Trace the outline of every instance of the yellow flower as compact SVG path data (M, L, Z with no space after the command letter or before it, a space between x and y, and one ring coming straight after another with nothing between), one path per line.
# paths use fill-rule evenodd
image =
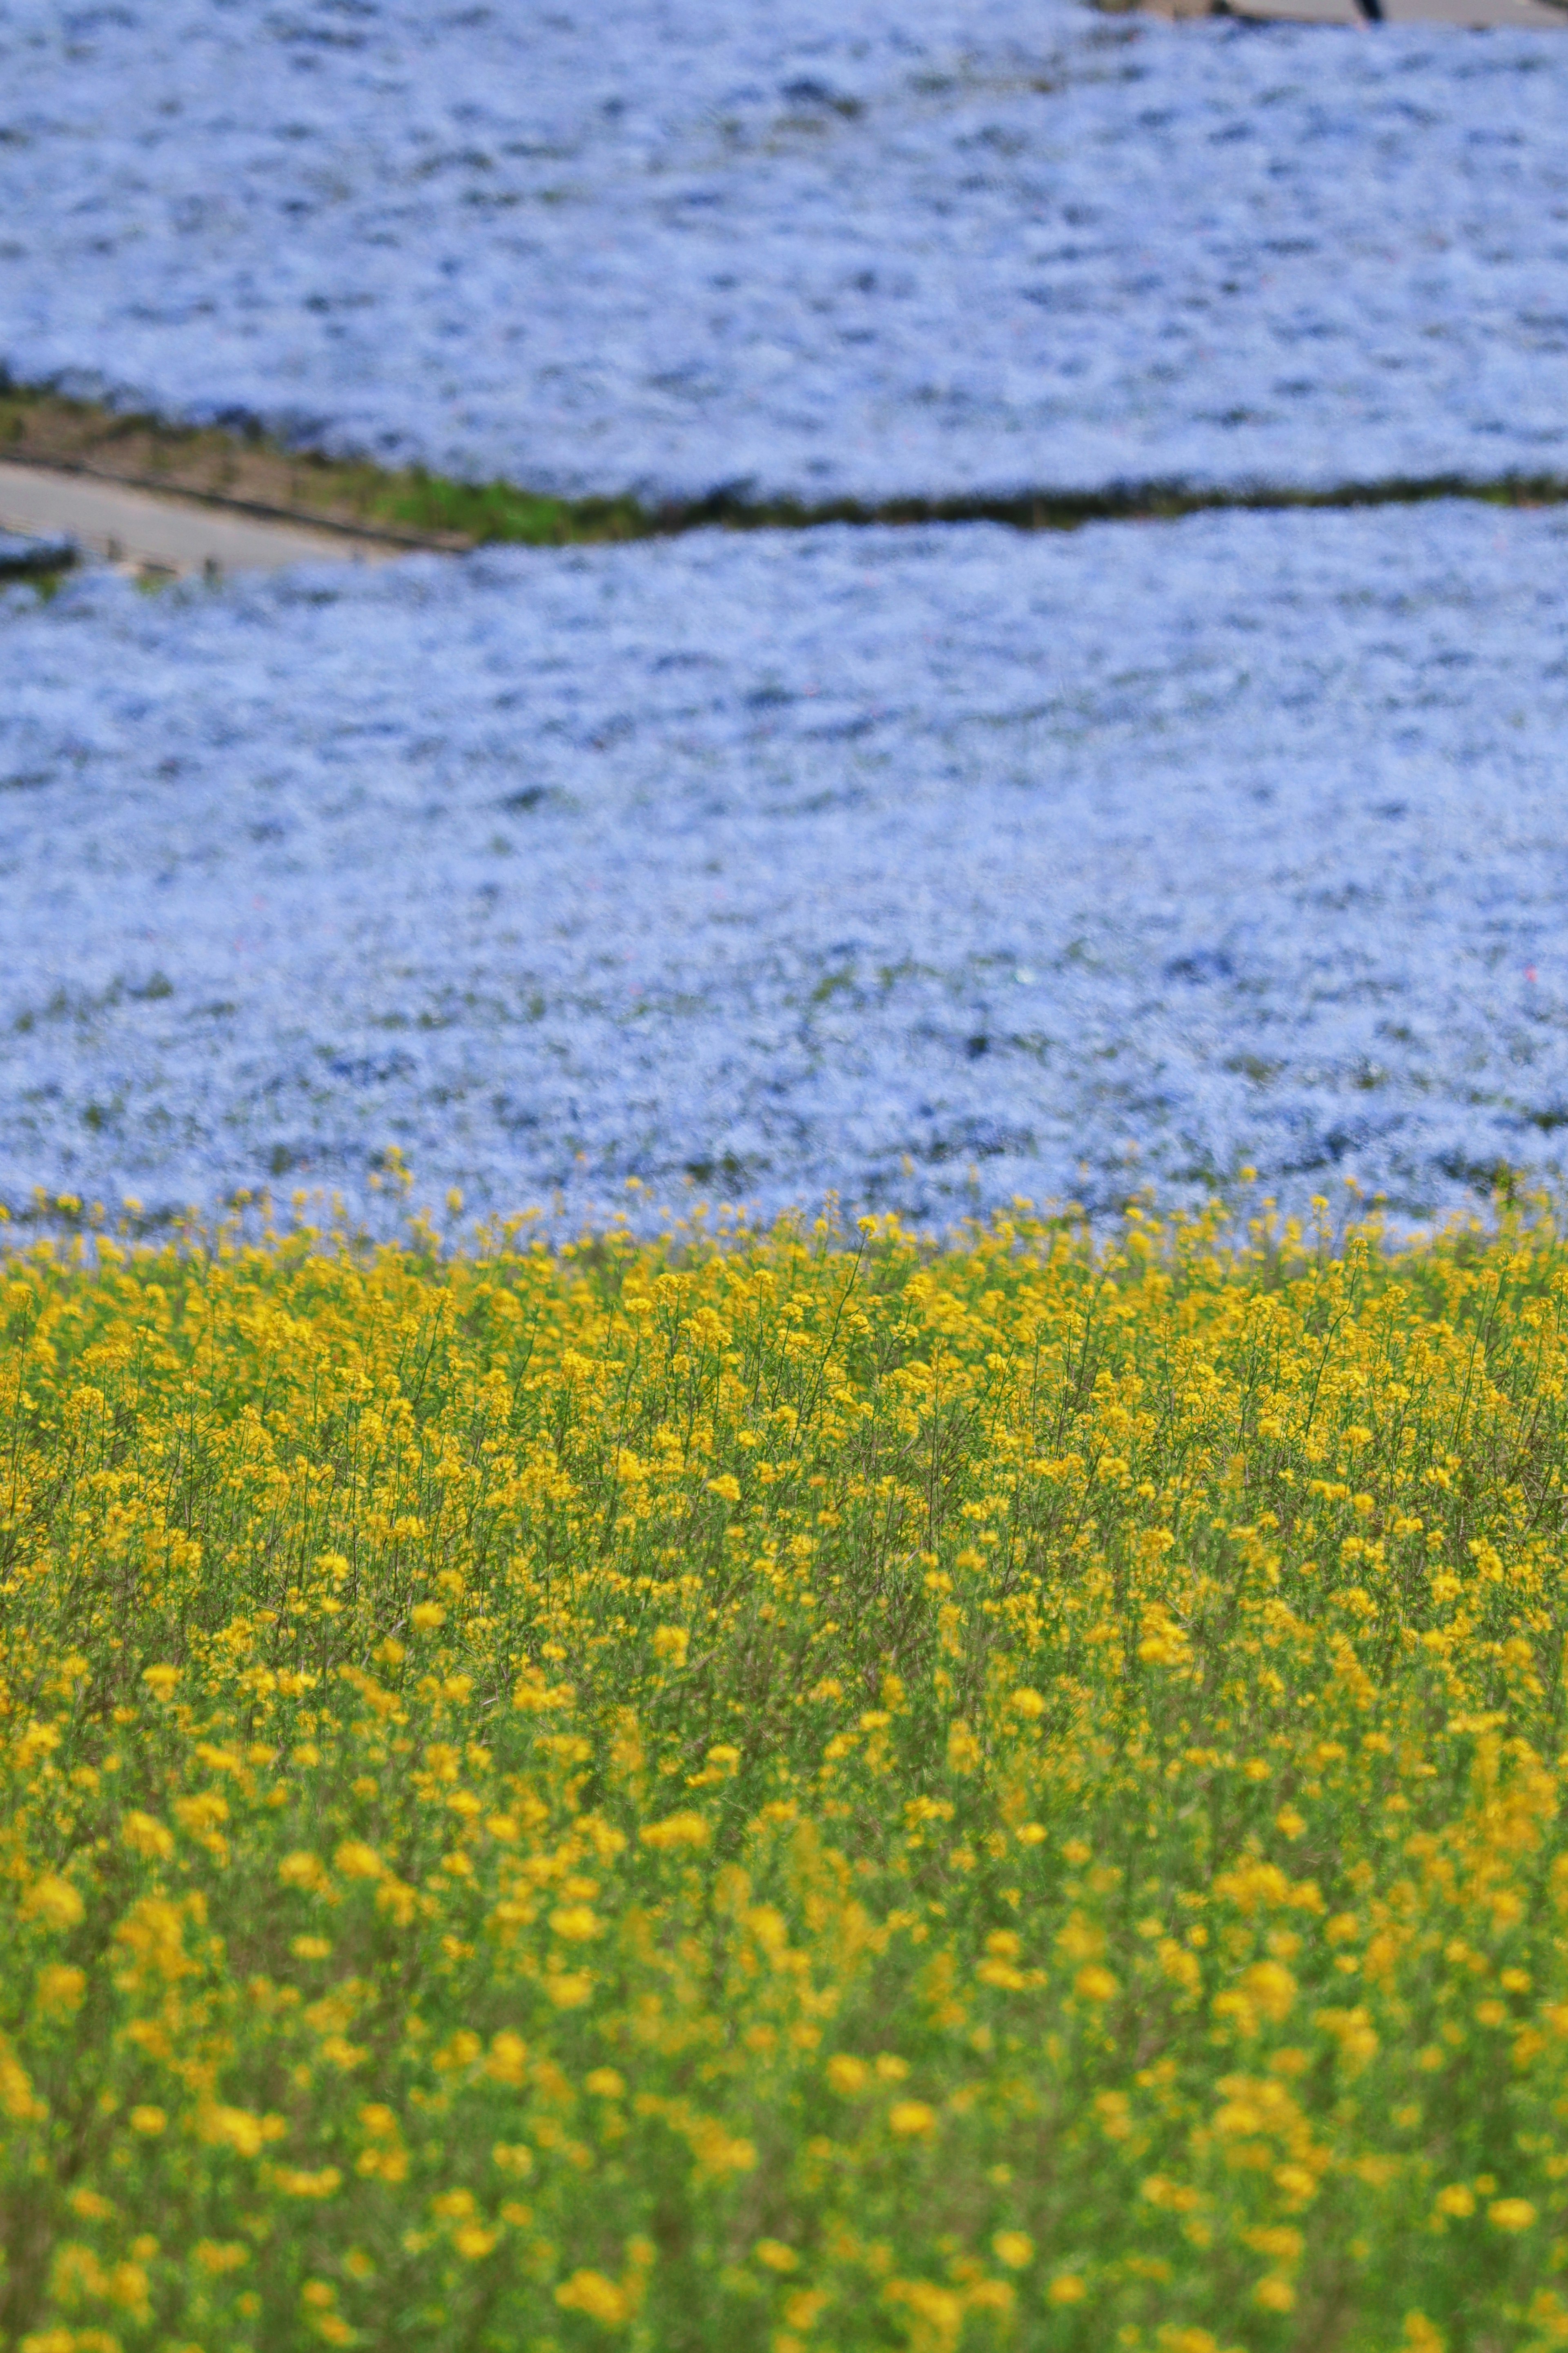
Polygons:
M1404 2342L1407 2353L1446 2353L1446 2339L1426 2316L1419 2311L1411 2311L1405 2315L1404 2325Z
M199 2269L213 2276L218 2276L244 2267L250 2261L250 2250L242 2243L235 2242L221 2242L203 2239L197 2242L194 2250L194 2259Z
M25 1894L20 1908L23 1919L37 1919L51 1928L67 1929L78 1926L85 1916L85 1905L79 1892L69 1881L53 1874L45 1874L33 1882Z
M86 1974L80 1968L61 1964L45 1966L39 1972L37 1983L37 1998L39 2010L46 2016L71 2016L79 2008L86 1992Z
M712 2297L752 2298L751 2336L791 2353L856 2333L827 2295L854 2279L910 2353L1084 2329L1103 2274L1143 2308L1144 2353L1220 2353L1294 2323L1305 2251L1348 2275L1375 2258L1373 2210L1402 2186L1426 2204L1424 2306L1458 2311L1473 2280L1473 2229L1544 2246L1556 2158L1526 2134L1504 2174L1423 2181L1420 2140L1484 2045L1550 2108L1568 2050L1568 1788L1541 1647L1568 1600L1550 1501L1568 1478L1552 1400L1568 1393L1568 1255L1551 1210L1501 1204L1492 1231L1332 1243L1265 1203L1163 1217L1147 1198L1094 1235L1021 1204L950 1249L878 1217L748 1233L730 1220L545 1247L527 1222L376 1249L345 1230L257 1240L282 1207L250 1204L244 1229L45 1250L30 1230L5 1255L8 1588L0 1620L11 1940L0 1939L0 2120L20 2179L83 2126L28 2353L107 2353L159 2325L175 2353L261 2341L279 2246L302 2247L290 2321L300 2344L374 2348L385 2247L411 2270L414 2323L429 2353L456 2353L493 2271L522 2340L665 2344ZM1039 2235L1027 2154L1062 2098L1074 2128L1054 2151L1063 2212L1103 2189L1107 2151L1132 2163L1084 2254ZM1515 2296L1531 2346L1568 2339L1568 2301L1531 2276ZM1441 2353L1443 2325L1394 2307L1380 2337ZM98 1706L95 1661L171 1662ZM677 2264L634 2234L656 2207ZM998 2202L975 2238L974 2184Z
M601 1934L602 1924L590 1906L580 1905L557 1908L549 1915L552 1931L563 1941L578 1943L591 1941Z
M276 2168L273 2179L278 2189L286 2197L314 2200L324 2200L332 2198L342 2184L342 2176L337 2168L330 2167L315 2170L280 2167Z
M871 2070L862 2058L842 2052L830 2058L826 2070L827 2081L834 2090L847 2096L854 2096L864 2091L871 2082Z
M509 2030L500 2030L493 2036L485 2064L487 2073L500 2083L520 2087L524 2081L528 2049L522 2039Z
M644 1825L638 1833L641 1843L658 1851L678 1851L681 1849L697 1849L707 1845L710 1836L709 1825L702 1817L691 1812L677 1812L660 1820Z
M330 1883L328 1875L319 1857L307 1851L298 1851L282 1858L278 1866L278 1877L284 1884L317 1892L325 1890Z
M1074 1983L1075 1992L1082 1999L1098 2003L1104 2003L1114 1998L1120 1989L1118 1980L1112 1972L1099 1965L1090 1965L1078 1971Z
M555 2301L564 2309L580 2312L607 2326L616 2326L631 2316L626 2297L618 2284L596 2271L580 2268L554 2290Z
M889 2126L894 2136L909 2138L931 2136L935 2131L937 2120L935 2111L927 2103L912 2100L894 2102L889 2112Z
M254 2113L231 2106L219 2105L205 2111L199 2119L200 2137L208 2146L226 2146L246 2158L258 2155L268 2137L264 2119Z
M334 1866L342 1875L350 1878L373 1880L380 1877L384 1869L381 1857L372 1847L363 1841L350 1841L340 1844L334 1854Z

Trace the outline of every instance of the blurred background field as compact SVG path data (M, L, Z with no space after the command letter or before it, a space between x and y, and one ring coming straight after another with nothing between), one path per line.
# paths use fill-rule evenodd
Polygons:
M12 0L0 7L0 363L19 383L57 382L177 418L258 423L308 447L548 492L698 501L721 491L801 502L1095 490L1131 482L1242 486L1568 470L1568 41L1548 35L1162 25L1065 5L763 6L758 0L553 12L299 1L258 14L189 0L72 12Z
M36 1187L161 1216L258 1187L336 1187L361 1215L386 1148L401 1148L433 1201L454 1184L487 1211L542 1205L564 1227L683 1198L897 1208L939 1227L1020 1193L1112 1213L1142 1187L1196 1201L1253 1167L1289 1204L1353 1178L1410 1224L1487 1195L1507 1167L1554 1175L1568 1107L1561 818L1563 518L1454 503L1362 514L1226 516L1030 537L995 528L697 536L633 548L486 554L144 596L102 574L80 576L46 607L19 586L0 628L5 753L0 1196L26 1216Z

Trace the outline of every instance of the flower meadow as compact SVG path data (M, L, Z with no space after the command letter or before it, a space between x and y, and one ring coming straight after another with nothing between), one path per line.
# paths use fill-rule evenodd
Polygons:
M813 1214L826 1195L941 1226L1022 1193L1113 1216L1144 1185L1198 1202L1251 1165L1290 1208L1352 1176L1409 1224L1486 1197L1504 1166L1557 1180L1568 1109L1563 515L1449 502L1365 513L1196 516L1178 524L1026 535L993 527L696 535L627 548L513 552L146 596L101 573L0 613L0 1202L26 1216L37 1186L160 1219L260 1186L327 1185L369 1218L382 1155L395 1145L436 1198L456 1185L484 1212L559 1202L554 1231L689 1193Z
M1568 1100L1563 516L1475 501L1024 534L988 526L724 533L140 590L100 569L27 586L38 551L0 546L0 2353L1563 2353L1568 2347L1568 1244L1553 1218ZM1568 38L1152 26L1047 1L632 1L614 10L225 0L0 1L0 376L538 491L826 502L1563 476L1568 396Z
M427 5L427 0L294 0L263 9L213 0L123 0L94 8L0 0L0 367L176 417L265 425L301 444L562 492L872 501L1183 482L1198 488L1568 472L1568 42L1556 35L1151 26L1053 1L625 0L616 8Z
M1568 1886L1563 1671L1568 1255L1545 1222L1399 1250L1281 1225L1264 1204L1247 1231L1132 1213L1111 1243L1022 1208L938 1253L887 1219L542 1248L518 1220L444 1258L424 1221L379 1249L307 1229L247 1246L234 1227L164 1247L36 1243L6 1260L0 1985L4 2341L22 2353L283 2353L287 2348L578 2348L1243 2353L1545 2353L1568 2342Z

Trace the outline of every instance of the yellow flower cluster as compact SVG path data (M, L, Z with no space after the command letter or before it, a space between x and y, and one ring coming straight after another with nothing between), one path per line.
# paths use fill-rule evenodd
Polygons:
M21 2353L292 2353L320 2345L437 2353L858 2353L858 2348L1123 2353L1542 2353L1568 2345L1568 1258L1544 1225L1395 1250L1131 1218L1113 1248L1025 1211L939 1254L887 1222L652 1246L613 1237L554 1257L506 1231L460 1260L312 1242L24 1251L0 1265L0 2343Z

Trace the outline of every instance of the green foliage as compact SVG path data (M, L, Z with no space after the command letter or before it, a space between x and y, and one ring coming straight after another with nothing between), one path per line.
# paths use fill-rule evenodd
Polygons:
M1268 1230L1227 1256L1208 1224L1162 1230L1134 1215L1114 1250L1026 1215L937 1255L887 1223L658 1249L614 1237L556 1259L506 1232L447 1262L428 1229L380 1254L300 1239L189 1249L37 1244L5 1266L1 1372L0 2341L28 2353L288 2353L321 2344L450 2353L1042 2348L1042 2353L1500 2353L1568 2344L1568 1860L1562 1802L1567 1262L1546 1229L1392 1254Z

